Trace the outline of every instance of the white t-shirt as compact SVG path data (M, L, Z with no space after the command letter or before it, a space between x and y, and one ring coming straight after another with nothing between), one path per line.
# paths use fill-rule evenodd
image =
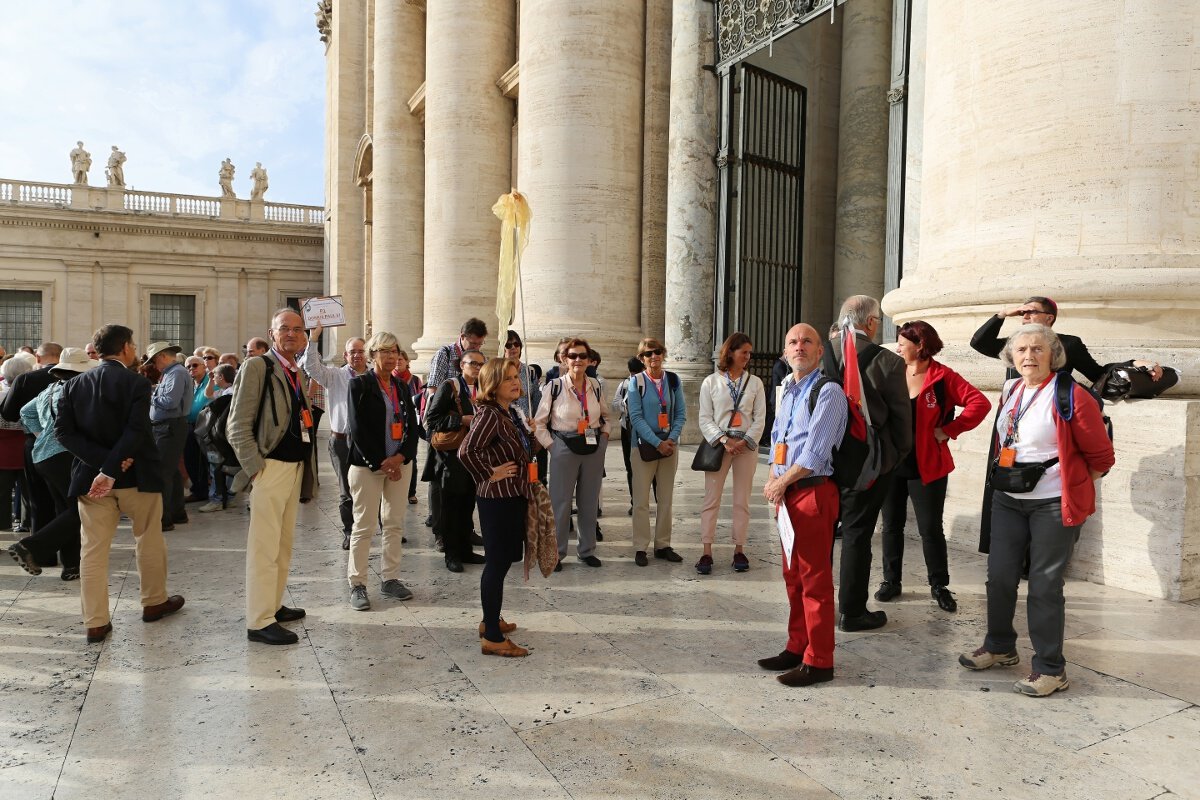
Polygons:
M1040 393L1035 389L1025 388L1024 392L1020 392L1021 379L1017 379L1005 385L1005 393L1010 394L1002 409L996 424L997 433L1002 447L1007 431L1009 414L1019 400L1024 411L1020 418L1018 429L1019 439L1012 445L1016 452L1016 461L1020 463L1035 463L1047 461L1058 456L1056 421L1057 417L1053 407L1055 396L1055 384L1052 380ZM1032 492L1019 494L1005 493L1017 499L1048 499L1062 496L1060 464L1056 463L1047 470Z

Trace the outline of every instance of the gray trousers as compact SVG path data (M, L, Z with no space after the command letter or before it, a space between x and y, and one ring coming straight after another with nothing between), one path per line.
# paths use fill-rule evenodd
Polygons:
M1035 652L1032 661L1033 672L1057 676L1065 672L1063 644L1065 622L1064 575L1082 526L1063 526L1061 519L1061 499L1022 500L1001 492L994 492L992 505L991 540L987 564L987 632L984 645L989 652L1006 653L1015 651L1017 636L1013 623L1022 569L1027 549L1030 557L1027 605L1029 636Z
M180 417L152 423L152 432L159 453L163 486L162 495L162 525L173 524L174 518L185 513L185 506L182 475L179 468L188 433L188 423L186 417Z
M578 540L577 554L582 559L594 554L596 543L597 514L602 482L607 439L599 435L599 446L593 454L584 456L573 453L560 438L555 437L550 450L549 475L549 493L555 517L559 559L566 557L573 498L577 498L578 518L577 532Z

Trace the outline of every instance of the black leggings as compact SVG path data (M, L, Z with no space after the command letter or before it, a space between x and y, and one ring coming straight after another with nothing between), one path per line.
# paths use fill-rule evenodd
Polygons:
M949 582L946 541L943 526L943 518L948 479L944 477L925 485L920 479L909 479L892 475L882 510L883 525L882 538L884 581L901 584L905 526L908 502L911 497L921 539L929 586L946 586Z
M484 547L485 562L481 577L480 588L486 639L497 643L505 640L499 626L503 596L503 583L512 563L522 560L525 540L525 521L528 501L524 497L506 498L491 498L477 497L477 504Z

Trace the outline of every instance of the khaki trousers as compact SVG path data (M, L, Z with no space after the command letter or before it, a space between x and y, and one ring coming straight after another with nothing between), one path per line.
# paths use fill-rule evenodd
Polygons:
M142 606L161 604L167 600L166 582L167 552L161 527L162 493L140 492L135 488L113 489L104 498L92 499L85 495L77 498L81 524L81 559L80 566L81 602L85 628L100 627L110 622L108 579L110 550L122 512L131 518L132 522Z
M705 492L701 514L701 540L703 544L714 544L717 524L717 518L727 476L732 467L733 474L732 523L732 538L735 545L744 546L748 540L748 530L750 518L749 501L754 474L758 463L758 454L753 451L746 451L733 458L728 452L724 453L719 471L705 473Z
M400 477L393 481L382 472L372 472L368 467L350 466L348 479L353 502L354 519L351 536L347 575L350 586L365 586L369 571L368 565L371 543L378 519L382 519L382 582L399 578L410 471L414 468L411 462L403 465Z
M276 611L281 607L291 558L296 517L304 466L303 462L285 462L267 458L261 472L255 477L250 495L250 520L247 544L246 579L246 616L248 629L257 630L274 623Z
M642 460L636 448L631 453L633 504L633 528L632 539L634 552L648 550L651 538L649 518L649 503L652 482L657 481L657 503L653 545L656 550L669 547L671 543L674 480L679 460L678 448L671 456L648 462Z

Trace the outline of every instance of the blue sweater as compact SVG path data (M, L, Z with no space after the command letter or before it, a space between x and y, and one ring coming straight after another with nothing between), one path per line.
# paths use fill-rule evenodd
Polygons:
M629 378L626 404L632 437L631 443L635 449L642 440L656 447L667 439L678 443L686 418L685 402L680 380L672 373L664 371L663 390L667 407L666 411L670 428L664 431L658 427L658 417L662 409L654 383L645 372Z

